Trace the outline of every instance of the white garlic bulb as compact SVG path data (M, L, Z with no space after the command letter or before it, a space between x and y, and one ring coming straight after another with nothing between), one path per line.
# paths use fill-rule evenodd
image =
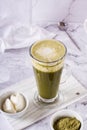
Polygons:
M10 97L11 102L15 105L14 106L16 111L18 112L24 109L25 105L26 105L25 100L23 96L21 94L17 93L18 94L12 95Z
M17 94L13 94L9 97L11 98L6 98L4 103L3 104L3 110L6 112L10 113L14 113L22 111L25 107L26 106L26 102L22 94L16 93Z
M7 98L4 103L3 105L3 109L5 112L12 113L16 113L16 111L12 103L9 98Z

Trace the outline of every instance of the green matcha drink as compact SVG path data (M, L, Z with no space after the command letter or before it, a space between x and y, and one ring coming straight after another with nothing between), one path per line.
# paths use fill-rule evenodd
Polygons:
M55 40L43 40L41 41L36 42L31 46L30 50L30 54L32 58L32 63L35 75L37 85L39 96L40 99L44 102L49 102L47 103L55 101L56 98L58 94L59 85L62 71L63 67L64 59L66 53L66 49L64 45L60 42Z

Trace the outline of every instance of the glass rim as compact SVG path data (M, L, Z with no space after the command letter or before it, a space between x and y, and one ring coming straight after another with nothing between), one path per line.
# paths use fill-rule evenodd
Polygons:
M67 52L67 49L64 43L59 40L51 39L46 39L37 41L38 42L46 40L52 40L60 42L64 47L65 48L65 52L64 55L56 60L48 62L43 61L36 58L31 54L31 50L32 46L36 43L35 41L29 48L29 53L31 57L32 58L37 61L43 63L48 64L55 63L62 60L65 56Z

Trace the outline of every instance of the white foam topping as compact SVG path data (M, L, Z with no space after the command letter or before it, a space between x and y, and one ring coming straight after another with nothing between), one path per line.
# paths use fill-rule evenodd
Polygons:
M45 57L48 55L52 55L54 51L54 48L47 48L49 47L45 48L47 47L41 47L43 48L39 48L38 51L36 51L38 54L44 56L42 57L46 56Z
M49 61L53 61L53 60L56 56L57 55L56 52L55 48L51 48L47 47L48 48L44 47L39 48L36 52L37 56L38 54L40 58L41 56L43 60L44 58L44 61L51 62Z
M65 50L66 50L64 46L64 45L59 42L55 40L45 40L38 42L33 45L31 51L32 56L34 57L33 62L34 67L42 71L49 72L51 72L59 70L63 65L63 59L61 59L65 54ZM57 66L53 65L52 67L52 63L51 64L50 66L51 66L50 68L48 64L49 64L49 62L55 62L53 61L59 61L55 63L56 65ZM48 62L48 63L47 65L46 62ZM43 62L38 62L41 61Z

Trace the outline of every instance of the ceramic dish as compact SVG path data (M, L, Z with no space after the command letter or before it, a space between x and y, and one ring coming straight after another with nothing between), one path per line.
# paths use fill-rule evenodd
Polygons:
M3 104L7 98L9 98L13 93L13 95L17 93L17 92L10 91L8 92L7 92L1 95L0 98L1 102L0 103L0 111L5 115L13 117L21 117L26 111L28 107L29 103L27 97L22 93L18 93L21 94L23 97L25 102L25 106L21 111L14 113L5 112L3 109Z
M60 111L59 111L52 115L50 122L50 124L51 130L55 130L53 126L55 122L59 119L63 117L74 117L78 120L80 121L81 125L80 129L78 130L82 130L83 128L83 121L81 117L77 112L70 110L62 110Z

